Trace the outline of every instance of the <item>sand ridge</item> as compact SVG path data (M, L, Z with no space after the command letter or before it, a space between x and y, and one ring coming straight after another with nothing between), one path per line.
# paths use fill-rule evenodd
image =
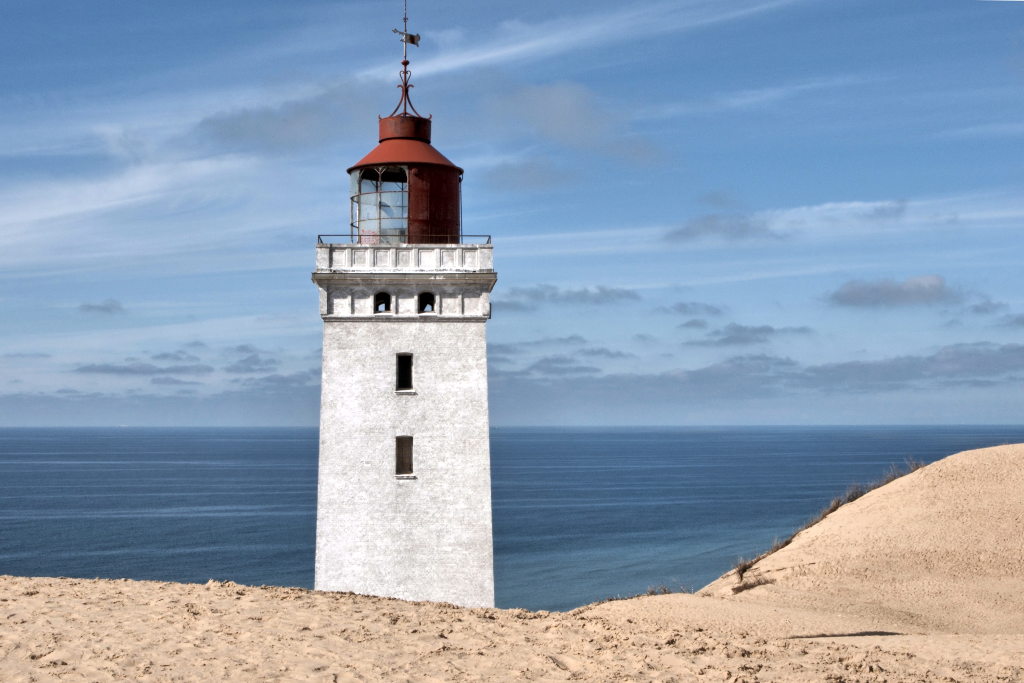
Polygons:
M195 584L0 576L0 681L200 681L447 681L491 680L826 681L1024 681L1024 606L1019 589L1024 521L1020 479L1024 445L967 452L948 458L864 496L799 535L790 546L754 565L745 578L763 576L770 582L736 593L737 577L730 572L697 595L648 596L589 605L567 613L463 608L347 594L215 582Z
M987 652L971 637L957 637L938 647L925 648L927 635L871 636L845 620L686 595L653 596L592 605L567 613L480 609L273 587L260 588L213 582L206 585L124 581L5 577L0 580L0 681L177 681L222 680L236 681L657 680L816 681L1023 680L1021 637Z
M862 616L903 629L915 629L933 632L1024 633L1024 445L1013 445L961 452L906 475L834 511L824 521L799 533L788 546L756 563L741 579L749 585L765 581L754 589L733 593L740 581L733 571L711 584L700 593L749 602L807 607L818 611Z

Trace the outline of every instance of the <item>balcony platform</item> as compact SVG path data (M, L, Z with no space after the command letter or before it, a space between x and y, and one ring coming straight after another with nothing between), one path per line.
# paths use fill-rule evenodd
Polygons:
M349 239L347 235L321 235L318 240L316 256L316 273L370 273L467 272L486 273L493 272L493 250L489 236L466 236L480 241L454 244L356 243L345 241L330 241L330 237Z

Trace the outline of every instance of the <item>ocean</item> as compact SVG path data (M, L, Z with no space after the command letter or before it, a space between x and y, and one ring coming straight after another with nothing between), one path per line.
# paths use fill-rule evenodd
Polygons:
M1024 441L1024 427L1009 426L884 427L615 428L496 428L492 430L493 505L496 595L498 607L563 610L606 598L638 594L652 588L691 589L704 585L731 568L738 557L755 555L802 524L851 484L872 482L908 460L932 461L964 449ZM239 583L312 587L313 575L317 445L316 429L288 428L242 429L0 428L0 574L145 579L187 582L228 579Z

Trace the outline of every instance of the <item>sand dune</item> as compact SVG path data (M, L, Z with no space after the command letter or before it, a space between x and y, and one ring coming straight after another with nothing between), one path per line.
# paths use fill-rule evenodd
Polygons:
M195 680L604 680L861 681L1024 681L1024 445L963 452L902 478L842 508L746 572L743 582L770 582L734 593L739 578L730 572L697 595L651 596L591 605L566 613L480 609L282 588L260 588L213 582L203 586L150 582L0 577L0 681Z
M962 452L916 471L871 492L832 513L824 521L798 534L790 545L758 562L742 578L748 585L762 581L772 582L734 595L739 578L731 572L700 592L750 603L798 606L823 612L856 615L908 629L949 632L993 633L1024 633L1024 446L1016 445Z

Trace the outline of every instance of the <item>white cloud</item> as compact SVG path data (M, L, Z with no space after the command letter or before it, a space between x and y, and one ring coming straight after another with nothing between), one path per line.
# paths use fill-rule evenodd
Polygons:
M962 299L962 294L949 287L942 276L933 274L907 278L901 282L892 279L866 280L851 280L844 283L829 296L829 300L836 305L856 307L887 307L925 305L956 302Z
M755 109L775 104L811 92L844 88L877 81L874 77L848 75L832 76L770 86L738 90L717 94L704 99L672 103L650 108L636 112L635 118L643 120L657 120L692 114L704 114L732 110Z
M316 340L319 332L319 319L303 314L273 316L256 314L215 316L177 321L126 321L116 327L108 326L102 329L84 330L60 328L52 332L34 331L5 335L4 345L12 350L28 348L72 362L96 362L114 349L163 348L169 346L183 346L198 339L213 345L237 345L240 339L250 339L270 345L275 340Z
M851 234L898 230L934 230L938 228L956 226L962 229L1005 228L1016 228L1024 218L1024 195L1019 190L999 188L991 190L943 196L924 197L916 199L895 199L827 202L818 204L760 211L756 214L767 221L773 229L827 238L845 233Z
M233 175L252 165L251 161L238 158L219 158L159 163L128 167L121 172L98 179L39 182L10 188L0 192L0 203L5 209L0 216L0 228L6 241L1 243L5 248L10 246L12 238L36 239L41 232L57 238L63 236L55 233L53 227L41 231L43 224L59 221L64 225L70 225L73 219L155 201L170 194L190 190L201 190L227 175ZM0 251L2 260L5 249Z
M996 138L1024 136L1024 121L1016 121L1014 122L997 122L968 126L947 131L941 135L944 137L976 139L977 138Z
M323 204L331 201L331 195L312 195L303 179L314 177L308 169L285 166L291 172L282 176L282 165L242 156L221 156L207 159L170 161L131 165L99 178L33 181L0 190L0 203L6 210L0 217L0 279L62 272L104 271L125 276L134 271L151 272L156 265L161 274L267 270L286 266L305 267L310 253L302 249L314 241ZM284 236L297 230L307 239L301 244Z
M626 123L620 115L602 104L590 89L578 83L560 82L541 85L532 85L512 90L505 90L486 101L491 120L503 122L509 131L520 134L524 131L529 131L546 140L572 148L598 151L637 161L647 159L655 155L651 145L644 139L631 136Z
M415 62L418 75L449 72L474 67L536 60L614 42L628 42L640 37L679 32L736 20L792 4L798 0L774 0L770 1L734 0L728 4L707 0L678 1L673 2L647 3L612 12L570 17L531 25L520 22L505 22L483 42L433 58ZM361 76L371 78L394 78L394 65L390 63L364 71Z
M667 232L664 238L670 242L684 242L708 238L732 241L774 239L786 238L785 234L772 230L764 220L758 217L740 213L717 213L697 216L687 221L682 225Z

